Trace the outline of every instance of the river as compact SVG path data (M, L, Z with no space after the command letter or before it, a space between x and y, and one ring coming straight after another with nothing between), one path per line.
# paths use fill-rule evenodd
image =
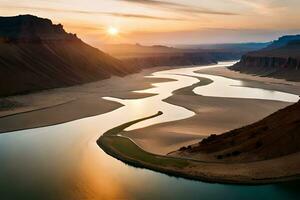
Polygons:
M176 79L174 81L154 84L154 88L136 92L153 93L158 95L140 99L123 100L110 97L104 99L121 102L124 106L111 112L58 125L12 132L0 135L0 199L65 199L168 199L222 199L226 198L233 199L293 199L298 197L297 183L274 184L261 186L245 186L207 183L172 177L145 169L131 167L107 155L97 146L96 141L101 134L110 129L124 123L155 114L159 111L163 111L164 115L135 124L127 130L131 130L159 123L183 119L193 116L193 111L161 101L171 96L173 91L199 82L198 76L214 80L212 84L195 88L194 92L200 95L216 97L252 98L293 102L298 101L298 96L286 93L255 88L242 87L244 82L223 77L194 73L203 67L190 67L161 71L153 73L152 77ZM234 63L227 62L205 67L224 67Z

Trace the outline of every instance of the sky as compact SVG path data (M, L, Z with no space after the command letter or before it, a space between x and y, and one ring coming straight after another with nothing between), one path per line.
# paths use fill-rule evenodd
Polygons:
M67 32L75 33L85 41L95 46L100 46L104 44L121 43L160 44L168 45L185 44L228 43L247 42L256 42L271 41L282 35L300 33L300 0L171 0L71 0L0 0L0 16L11 16L23 14L30 14L45 18L49 18L55 23L62 23ZM118 34L109 34L107 30L111 29L118 30Z

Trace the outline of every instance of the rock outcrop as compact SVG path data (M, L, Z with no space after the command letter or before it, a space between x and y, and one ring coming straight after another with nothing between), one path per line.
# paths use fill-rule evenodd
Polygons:
M248 53L241 58L240 62L230 68L231 69L245 73L258 74L256 75L268 76L277 78L281 78L294 81L300 81L300 34L295 36L285 36L275 41L270 45L266 48L258 51Z

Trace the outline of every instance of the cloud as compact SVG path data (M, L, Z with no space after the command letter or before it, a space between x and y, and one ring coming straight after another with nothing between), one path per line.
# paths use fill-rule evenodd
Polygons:
M164 17L148 15L140 14L125 13L113 12L105 12L97 11L77 10L62 9L54 8L36 7L24 6L5 6L7 7L15 9L20 9L35 10L39 11L56 12L65 12L79 14L83 14L100 15L104 15L116 17L133 18L147 19L160 20L178 21L182 21L187 20L189 19L182 18Z
M193 6L186 5L178 3L162 1L158 0L117 0L119 1L142 4L149 6L153 6L157 7L171 10L179 12L189 13L198 14L203 14L222 15L240 15L237 13L229 12L213 10L209 9L201 8Z
M255 11L261 14L270 14L278 11L287 7L287 3L285 2L274 0L259 0L261 1L253 0L231 0L232 2L244 5L251 8Z
M136 18L150 19L161 20L167 20L182 21L187 19L179 18L162 17L153 16L149 15L133 14L120 13L106 12L102 12L102 14L107 15L116 16L114 17L119 17Z

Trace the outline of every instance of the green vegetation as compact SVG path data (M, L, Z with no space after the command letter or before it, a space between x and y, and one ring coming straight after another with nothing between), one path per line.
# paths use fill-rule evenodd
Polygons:
M181 159L171 158L163 156L159 156L154 154L149 153L143 150L135 144L129 139L124 137L118 136L110 136L104 138L104 143L105 143L111 147L111 149L115 150L116 152L117 153L132 159L142 162L154 165L164 166L166 167L170 166L178 168L183 168L187 166L188 162L185 160Z
M157 114L147 117L139 119L129 122L123 124L114 128L109 130L102 135L105 136L110 136L117 135L117 134L125 129L130 126L139 122L149 119L162 115L164 113L161 111L160 110Z
M190 164L187 160L182 159L156 155L145 151L138 146L132 141L128 138L121 136L116 135L128 127L136 123L152 118L156 117L163 114L160 110L158 113L152 116L132 121L121 125L110 130L105 133L99 138L97 142L100 147L107 153L123 161L131 164L137 166L141 166L149 165L159 167L170 167L183 168Z
M237 163L232 163L208 162L183 158L177 158L173 157L156 155L145 151L128 138L119 135L124 129L138 122L158 116L163 112L159 112L152 116L136 120L123 124L108 131L99 138L97 142L100 147L108 154L132 166L137 167L144 168L167 174L173 176L197 180L213 182L226 183L251 184L262 184L289 180L300 177L296 174L291 176L281 175L283 173L274 171L274 177L265 176L264 174L266 170L271 170L272 166L278 162L278 160L267 160L271 163L266 165L267 169L251 162L247 162L248 167L245 171L243 166L241 170ZM238 149L217 156L217 160L225 159L228 157L234 158L244 152L242 150ZM231 164L237 172L226 174L228 169L230 170ZM288 109L288 113L289 115L294 108L295 104ZM288 124L298 125L292 119ZM289 161L287 158L288 163L285 167L289 170ZM260 143L256 143L256 147L261 145ZM273 114L273 118L278 116ZM215 136L211 136L215 141ZM209 172L210 166L213 166L210 171ZM298 133L297 131L293 131L293 133ZM232 136L232 132L228 136Z

